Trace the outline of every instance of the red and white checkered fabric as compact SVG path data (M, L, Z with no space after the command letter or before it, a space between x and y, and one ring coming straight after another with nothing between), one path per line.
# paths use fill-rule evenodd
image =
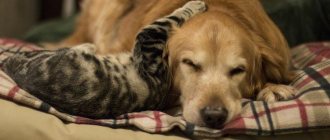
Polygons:
M292 85L298 89L298 95L294 100L284 101L273 103L268 103L261 101L243 101L243 110L239 116L228 124L221 130L211 129L190 124L183 120L181 116L171 116L162 112L156 111L149 111L125 114L115 119L99 120L94 120L82 117L69 115L58 111L54 108L31 95L18 87L14 81L2 71L0 69L0 97L27 106L32 107L56 116L65 121L74 123L99 125L111 127L117 127L134 126L149 133L160 133L167 132L177 127L189 136L219 137L228 134L270 135L276 135L290 133L298 133L326 129L330 128L330 59L330 43L315 43L298 46L292 49L293 63L295 67L301 69L298 74ZM31 51L41 49L36 46L30 44L26 44L15 40L4 39L0 39L0 64L3 59L20 51Z

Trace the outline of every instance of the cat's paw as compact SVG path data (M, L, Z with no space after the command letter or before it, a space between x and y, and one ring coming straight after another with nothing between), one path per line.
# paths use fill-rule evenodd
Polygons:
M286 85L276 84L272 84L268 83L268 85L267 83L264 89L263 89L258 93L257 100L260 100L268 102L274 102L283 100L287 100L292 98L296 95L297 91L294 87Z
M186 3L183 8L186 9L190 9L193 15L199 13L206 11L207 7L205 3L206 2L201 1L197 0L199 1L191 1Z

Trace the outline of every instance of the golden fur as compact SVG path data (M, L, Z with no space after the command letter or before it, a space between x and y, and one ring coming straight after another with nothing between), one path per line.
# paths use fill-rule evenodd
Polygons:
M208 11L193 18L183 25L183 27L175 30L168 44L169 54L169 61L173 74L173 81L172 91L181 94L181 101L183 109L183 116L188 121L200 125L205 125L200 114L200 110L209 106L220 106L225 108L229 111L226 123L234 117L241 111L240 98L257 98L258 100L275 101L281 98L287 99L294 94L294 89L283 84L290 82L293 76L289 70L290 58L288 46L282 34L266 14L258 0L205 0L208 6ZM67 45L78 44L84 42L91 42L98 46L97 52L101 54L116 53L128 51L132 49L136 34L142 26L149 24L154 20L168 14L188 1L187 0L86 0L83 4L83 10L79 18L75 32L67 39L63 43Z

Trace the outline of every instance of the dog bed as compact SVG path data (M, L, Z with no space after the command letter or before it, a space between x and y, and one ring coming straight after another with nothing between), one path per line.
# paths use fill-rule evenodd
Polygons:
M176 115L169 115L165 113L157 111L149 111L125 114L115 119L101 120L94 120L78 116L74 116L60 112L46 103L34 97L18 87L12 79L0 70L0 101L6 104L10 101L19 104L19 108L30 107L57 117L56 122L58 123L60 119L69 125L76 124L83 124L96 125L114 128L127 128L132 129L136 128L151 133L166 134L177 127L185 136L192 137L200 137L217 138L226 135L241 135L239 134L262 136L275 135L279 135L291 133L301 133L320 130L324 130L330 128L330 62L330 42L324 42L322 43L315 43L299 46L292 49L293 63L296 68L300 69L297 76L293 82L292 85L298 89L298 95L295 99L273 103L268 103L261 101L254 101L246 100L242 101L243 109L242 113L235 119L226 125L222 130L212 129L201 127L185 122L180 115L180 110L174 111ZM10 39L0 39L0 62L7 57L21 51L32 51L42 49L37 46ZM20 114L19 110L7 110L3 107L0 111L3 116L7 114L1 111ZM21 121L31 121L28 117L24 120L14 120L7 117L8 120L1 120L0 122ZM38 130L37 134L43 135L47 139L47 134L42 130ZM54 119L52 121L46 122L48 126L53 127ZM0 125L1 128L12 125L16 123L5 123L8 125ZM64 127L58 130L65 131L66 127ZM32 120L44 119L42 118L33 118ZM29 127L25 127L26 131L29 132ZM65 133L66 135L70 135L72 133Z

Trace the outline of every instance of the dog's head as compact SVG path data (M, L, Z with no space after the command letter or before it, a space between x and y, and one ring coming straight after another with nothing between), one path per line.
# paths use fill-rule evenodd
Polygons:
M255 31L249 27L248 22L225 13L211 9L207 12L200 15L185 23L182 28L176 29L168 44L169 48L169 61L173 74L173 90L181 93L181 102L183 109L183 116L187 121L201 126L220 127L238 115L241 110L241 98L252 98L255 92L259 91L267 81L276 82L281 82L286 79L286 67L288 59L288 51L279 49L279 52L272 52L277 49L271 49L274 47L269 40L278 41L283 41L282 49L286 47L285 42L276 28L274 28L274 32L278 33L280 37L271 38L272 35L265 35L260 32ZM273 24L264 26L269 26L273 29ZM281 52L284 56L280 56Z

